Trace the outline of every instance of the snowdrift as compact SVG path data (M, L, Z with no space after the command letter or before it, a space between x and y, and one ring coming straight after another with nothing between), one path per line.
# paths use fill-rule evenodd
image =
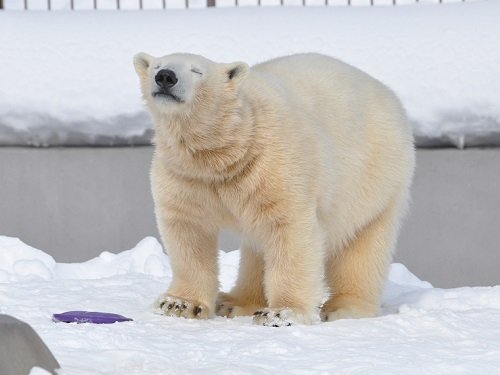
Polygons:
M99 12L83 11L26 12L8 11L0 13L0 145L111 145L150 144L151 122L141 103L138 83L131 61L134 53L142 51L157 55L183 51L201 54L217 61L245 60L250 63L257 63L277 56L301 52L319 52L339 58L367 72L388 85L400 96L410 116L419 146L454 145L458 147L500 144L500 45L498 41L500 0L438 5L424 4L389 7L312 7L195 9L191 10Z
M61 365L63 374L200 374L324 374L339 373L376 374L407 374L496 373L500 367L500 287L437 289L416 277L401 264L393 264L385 290L382 316L373 319L343 320L308 326L283 327L278 329L252 325L250 316L231 319L219 318L203 321L171 318L155 314L151 306L155 298L165 290L171 278L170 262L155 238L145 238L133 249L117 254L103 252L99 257L80 264L64 264L55 262L51 256L14 238L0 236L0 313L12 315L31 324L50 348ZM69 310L88 310L114 312L130 317L135 321L105 325L53 323L51 314ZM220 252L221 290L229 290L236 279L239 251L227 253Z

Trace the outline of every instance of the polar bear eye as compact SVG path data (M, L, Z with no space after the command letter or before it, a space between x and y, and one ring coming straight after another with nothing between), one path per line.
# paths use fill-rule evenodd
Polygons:
M197 74L202 75L203 75L201 71L196 68L191 68L190 71Z

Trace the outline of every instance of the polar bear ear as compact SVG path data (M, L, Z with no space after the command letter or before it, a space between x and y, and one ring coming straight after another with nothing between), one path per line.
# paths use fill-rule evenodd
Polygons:
M136 54L133 59L135 69L137 73L140 77L144 77L151 63L154 58L150 55L141 52L141 53Z
M233 62L235 63L226 64L225 68L225 72L227 77L227 81L230 82L239 82L247 76L249 71L249 65L243 62Z

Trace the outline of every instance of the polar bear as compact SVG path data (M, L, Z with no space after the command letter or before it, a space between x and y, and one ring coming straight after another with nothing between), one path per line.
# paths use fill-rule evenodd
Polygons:
M151 171L151 182L158 228L171 261L173 278L167 292L158 298L157 306L165 315L204 319L216 314L225 316L252 315L254 323L266 326L282 326L348 318L372 317L377 315L382 291L401 220L407 206L414 167L414 149L411 129L399 100L386 86L358 69L333 58L318 54L300 54L279 58L250 67L244 62L220 63L193 54L174 54L156 58L140 52L133 59L140 80L143 98L153 120L155 150ZM242 235L239 277L230 293L218 293L218 233L221 228L232 228Z

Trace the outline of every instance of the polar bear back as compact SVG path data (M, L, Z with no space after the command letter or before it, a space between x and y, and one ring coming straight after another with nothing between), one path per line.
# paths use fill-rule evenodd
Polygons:
M405 123L405 114L399 101L390 89L380 82L362 71L352 66L334 58L314 53L308 53L279 58L256 65L252 68L252 73L263 78L268 86L272 86L279 93L278 97L287 101L286 108L294 107L301 110L309 116L318 117L318 121L324 124L332 124L345 130L351 132L371 124L386 125L390 127L396 123ZM387 115L394 117L393 121L385 121ZM397 130L408 133L408 127L404 127ZM335 121L331 121L331 117L335 117ZM265 97L277 97L273 95Z
M318 214L331 217L326 221L339 223L331 231L332 237L347 238L358 228L365 225L367 219L375 216L397 195L407 195L407 189L401 189L412 177L414 160L412 131L400 101L388 87L360 70L336 59L318 54L300 54L275 59L252 67L246 90L249 98L256 101L255 107L264 108L263 101L269 105L271 111L278 119L278 125L260 124L267 131L276 131L271 137L285 139L285 147L294 150L294 167L299 171L309 170L318 187L318 206L326 209ZM261 116L265 122L270 116Z
M329 143L326 148L361 148L368 151L376 145L390 144L393 149L409 150L413 141L411 129L404 110L399 100L391 90L379 81L360 70L339 60L316 53L310 53L278 58L252 67L248 87L251 96L262 97L277 112L292 126L301 128L297 129L301 137L311 131L317 140L318 136ZM339 154L345 156L348 149L340 150ZM362 158L365 153L358 150L357 154ZM257 105L262 108L262 102Z

